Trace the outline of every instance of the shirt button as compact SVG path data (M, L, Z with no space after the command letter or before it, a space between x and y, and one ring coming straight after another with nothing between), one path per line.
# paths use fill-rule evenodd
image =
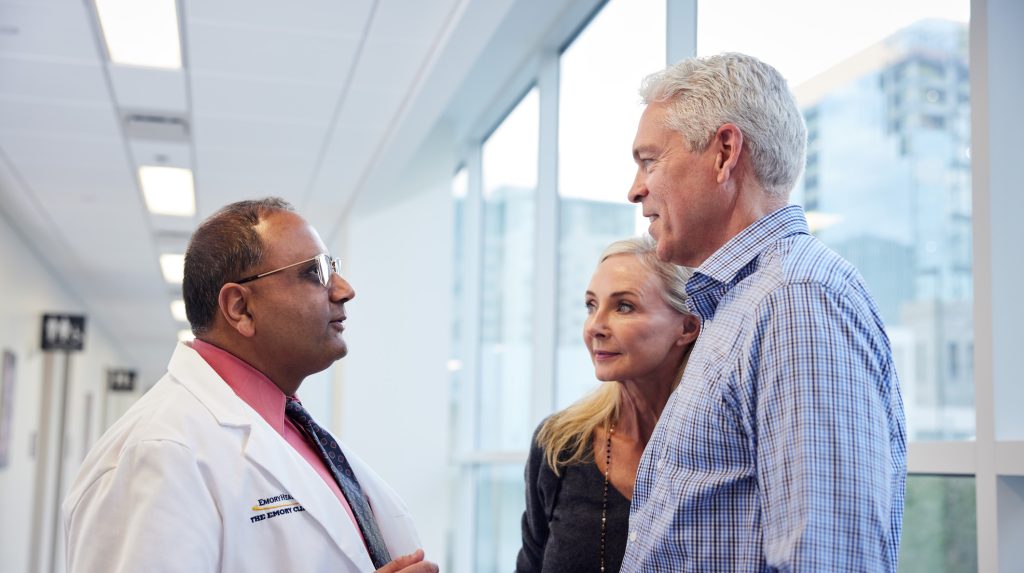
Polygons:
M657 467L660 469L664 468L665 464L666 464L666 460L664 457L660 457L657 462Z
M634 531L631 531L629 535L629 540L632 541L636 541L637 535L638 534Z

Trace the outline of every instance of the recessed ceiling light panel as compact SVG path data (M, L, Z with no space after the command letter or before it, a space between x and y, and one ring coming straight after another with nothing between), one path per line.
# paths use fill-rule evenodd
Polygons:
M160 257L160 264L163 276L167 282L174 284L181 284L183 281L183 275L184 255L180 254L162 254Z
M181 69L181 51L176 4L174 0L94 0L102 32L112 62L118 64L173 69Z
M195 216L195 201L193 177L191 170L184 168L160 166L140 166L139 171L139 177L147 207L151 213L159 215L184 216Z

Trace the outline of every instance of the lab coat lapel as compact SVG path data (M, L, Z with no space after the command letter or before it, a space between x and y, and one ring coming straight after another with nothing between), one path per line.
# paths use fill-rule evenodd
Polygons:
M168 366L168 371L206 407L221 425L249 429L243 448L245 457L260 467L280 483L283 491L288 493L303 506L304 510L322 526L330 540L362 571L373 572L374 568L358 531L334 494L308 462L231 389L195 350L180 342Z
M370 502L380 530L393 557L410 553L422 546L413 526L408 510L400 498L369 466L342 444L343 450L364 493Z
M245 445L245 455L280 482L283 489L302 505L306 512L322 526L331 540L363 571L374 571L373 566L358 530L334 494L315 470L279 435L261 419L259 424L253 424L251 433Z

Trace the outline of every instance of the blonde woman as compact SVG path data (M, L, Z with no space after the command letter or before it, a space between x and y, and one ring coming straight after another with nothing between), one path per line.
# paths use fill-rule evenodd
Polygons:
M526 470L526 508L522 520L523 543L517 559L516 573L618 572L625 551L630 502L640 458L669 397L679 381L689 353L700 330L700 320L687 309L685 286L690 270L657 260L654 242L648 237L616 241L604 251L585 295L587 317L582 335L594 365L596 378L604 382L598 389L571 406L547 418L536 431Z

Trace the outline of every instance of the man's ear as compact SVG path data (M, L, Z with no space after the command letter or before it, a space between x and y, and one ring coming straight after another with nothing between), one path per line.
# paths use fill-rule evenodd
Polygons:
M725 123L715 133L712 144L716 152L716 161L715 166L717 182L721 184L729 179L733 171L739 163L740 157L743 147L743 134L737 126L730 123Z
M687 346L691 344L697 339L701 329L701 322L698 316L691 314L684 314L683 329L682 335L677 339L676 346Z
M218 298L219 311L230 327L246 338L254 336L256 331L254 321L249 307L251 294L251 290L245 286L234 283L228 283L221 287Z

